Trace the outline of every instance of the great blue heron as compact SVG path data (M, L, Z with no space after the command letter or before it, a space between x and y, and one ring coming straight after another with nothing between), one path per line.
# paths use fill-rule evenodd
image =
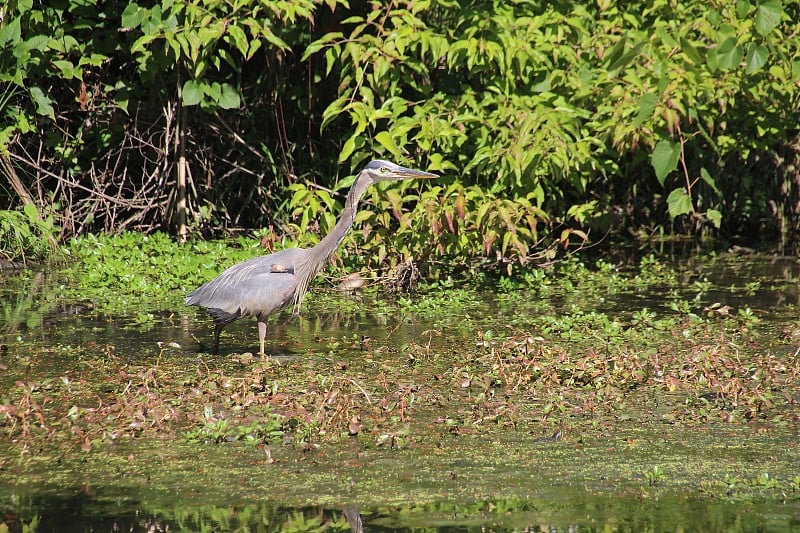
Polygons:
M434 178L439 176L428 172L406 168L388 161L374 160L365 166L357 176L348 194L343 211L333 230L312 248L290 248L268 255L247 260L232 266L188 295L185 300L186 305L205 307L215 322L213 352L218 353L220 333L225 326L242 317L255 316L258 321L260 355L264 355L267 316L294 303L296 314L312 280L325 265L354 223L359 201L369 185L381 181L414 178Z

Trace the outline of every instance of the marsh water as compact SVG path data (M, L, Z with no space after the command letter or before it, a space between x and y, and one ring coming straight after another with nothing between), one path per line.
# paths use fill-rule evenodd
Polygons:
M800 399L793 376L748 409L726 403L713 410L716 391L683 398L681 387L646 391L643 405L613 399L606 408L598 405L609 393L593 382L579 382L582 388L597 387L591 408L563 405L510 384L517 377L499 362L491 385L482 386L477 356L557 339L564 354L589 352L594 362L615 343L638 343L619 333L629 325L662 317L699 316L734 330L726 349L775 359L796 360L800 349L800 262L795 258L750 255L673 266L678 280L631 290L624 279L611 289L600 280L576 289L560 285L544 291L522 282L499 292L446 288L428 295L341 294L323 289L311 297L301 318L282 316L270 321L269 362L242 356L256 347L254 321L240 320L223 333L221 355L211 357L202 349L210 340L210 322L202 312L181 307L179 297L109 312L96 302L61 298L59 275L30 271L0 275L3 317L0 359L0 404L4 406L0 455L0 531L354 531L363 525L363 531L800 531L800 452L797 447ZM243 410L260 395L280 396L279 383L256 389L252 382L292 371L310 383L292 383L292 413L313 411L303 396L325 391L323 406L332 414L306 445L299 434L275 440L187 439L185 413L158 425L149 412L185 401L172 388L234 387L237 379L249 381L250 400L238 399L229 411ZM85 385L87 393L56 423L34 420L54 402ZM137 420L120 425L118 413L142 396L153 403L136 411L151 427L130 429ZM130 386L134 372L145 373L146 394L116 389L115 372ZM714 323L704 324L703 354L716 354ZM224 411L222 397L207 396L206 419ZM101 430L72 422L102 412ZM606 330L577 329L587 316ZM666 357L676 341L653 350L651 356ZM685 328L678 320L646 330ZM338 407L331 392L354 396ZM104 412L110 390L120 405ZM621 396L641 394L636 382ZM37 438L37 424L49 430L45 439ZM346 429L331 438L339 418ZM378 402L380 387L392 392ZM104 375L96 365L114 367Z

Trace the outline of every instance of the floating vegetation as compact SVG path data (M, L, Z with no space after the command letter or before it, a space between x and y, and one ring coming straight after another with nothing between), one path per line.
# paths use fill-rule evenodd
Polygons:
M596 494L663 498L687 493L714 501L800 501L795 428L800 421L800 326L796 318L797 287L752 278L762 303L779 294L783 303L769 311L738 281L723 287L713 279L714 271L669 272L651 260L631 273L602 264L591 270L573 262L553 271L503 282L508 290L498 295L446 283L394 301L370 292L346 297L334 290L314 292L301 319L279 322L269 346L274 356L263 360L246 351L213 357L199 352L189 333L204 328L190 310L169 318L147 306L132 308L126 320L135 328L130 339L103 336L121 334L99 303L70 318L48 311L36 336L23 327L2 353L0 383L0 469L27 486L76 486L91 479L110 487L130 485L130 479L146 479L149 487L182 486L176 497L190 497L214 479L218 487L209 497L258 500L264 489L252 476L270 478L271 496L290 506L357 504L370 507L441 501L443 493L460 502L553 496L561 487ZM597 289L605 276L612 276L615 294ZM86 315L100 317L88 331L70 320L89 320ZM323 524L347 525L332 514ZM57 300L70 301L57 284ZM668 296L660 300L650 290L663 290Z

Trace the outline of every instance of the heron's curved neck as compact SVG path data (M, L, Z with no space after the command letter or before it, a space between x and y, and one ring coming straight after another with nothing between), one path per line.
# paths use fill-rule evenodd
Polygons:
M336 224L331 232L320 240L320 241L314 248L314 256L321 261L318 267L322 268L339 246L351 228L355 220L359 201L370 184L368 177L363 171L357 177L348 194L344 208Z
M295 312L298 313L303 297L315 275L325 266L329 259L339 246L354 223L359 201L371 182L368 175L362 171L357 177L348 194L342 214L331 232L327 235L314 247L306 251L305 260L295 271L297 285L294 296Z

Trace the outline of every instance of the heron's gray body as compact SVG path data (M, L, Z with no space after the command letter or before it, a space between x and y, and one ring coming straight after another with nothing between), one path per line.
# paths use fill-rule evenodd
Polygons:
M292 248L268 255L247 260L232 266L188 295L185 300L186 305L204 306L215 321L214 352L218 351L219 336L224 326L241 317L254 316L258 319L260 353L264 355L264 343L266 332L266 320L269 315L293 304L298 314L304 296L311 282L338 247L354 222L360 198L370 185L379 181L413 178L434 178L435 174L406 168L387 161L377 160L371 162L359 173L350 190L341 216L332 231L311 248Z
M214 324L224 326L241 317L265 317L290 305L295 297L297 282L295 267L299 258L308 251L301 248L291 248L276 253L247 260L232 266L188 295L185 300L186 305L205 307L214 320Z

